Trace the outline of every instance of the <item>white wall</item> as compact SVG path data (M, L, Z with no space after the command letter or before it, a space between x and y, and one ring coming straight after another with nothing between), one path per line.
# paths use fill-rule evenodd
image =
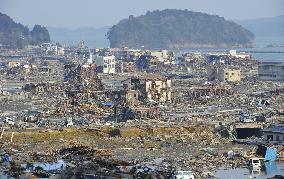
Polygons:
M115 56L96 56L95 59L94 63L99 67L103 67L103 73L116 73L115 68L116 63Z

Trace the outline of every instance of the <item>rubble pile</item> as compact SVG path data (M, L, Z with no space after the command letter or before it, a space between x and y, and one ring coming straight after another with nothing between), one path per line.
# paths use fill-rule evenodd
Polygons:
M151 158L163 158L170 162L171 169L162 172L171 173L172 168L187 169L189 166L196 176L204 177L209 174L203 171L215 171L221 166L228 165L243 166L244 162L243 158L237 158L233 161L228 160L226 154L226 146L230 145L228 141L217 136L214 132L214 128L206 125L190 125L182 127L177 126L165 127L154 127L147 126L143 127L121 128L115 128L87 129L79 131L75 129L71 129L60 131L48 130L50 131L39 131L14 133L13 147L15 150L20 149L25 149L17 154L19 159L25 159L21 156L34 156L26 160L18 161L18 163L29 161L53 162L59 159L63 159L73 169L84 168L84 171L101 171L95 167L99 160L106 160L112 165L117 164L117 160L127 162L131 161L135 158L137 164L151 160ZM7 133L3 136L4 141L8 143L11 133ZM34 154L26 153L25 150L30 151L33 146ZM8 149L11 145L1 146ZM201 171L201 164L203 169ZM114 174L117 172L111 172Z
M197 178L214 178L216 171L223 167L228 168L247 168L247 162L250 157L256 157L256 146L261 145L268 147L281 144L284 116L283 108L284 86L283 81L262 80L263 74L258 76L258 67L265 69L265 65L256 60L249 54L237 52L233 50L228 52L218 51L189 52L177 55L166 50L156 51L123 48L119 49L89 49L81 41L78 47L63 47L57 44L51 44L12 51L0 48L0 101L1 147L2 167L5 175L12 171L14 177L24 173L39 176L56 176L65 178L95 176L99 177L144 178L167 178L176 176L179 171L194 175Z

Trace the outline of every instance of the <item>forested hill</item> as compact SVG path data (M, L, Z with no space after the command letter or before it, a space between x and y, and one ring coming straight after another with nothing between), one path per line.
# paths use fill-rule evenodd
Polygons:
M226 21L223 17L185 10L177 10L167 9L167 10L148 12L144 15L136 17L131 15L128 19L121 20L118 24L112 26L107 35L111 47L121 47L125 46L135 48L139 48L142 46L153 49L166 48L208 48L231 47L250 47L254 38L254 34L232 21Z
M46 28L42 26L38 25L35 25L32 30L31 32L28 27L23 25L19 23L14 22L13 19L6 15L7 14L0 13L0 44L7 47L12 48L21 48L27 45L32 44L30 45L35 45L46 42L50 42L50 37L48 32Z

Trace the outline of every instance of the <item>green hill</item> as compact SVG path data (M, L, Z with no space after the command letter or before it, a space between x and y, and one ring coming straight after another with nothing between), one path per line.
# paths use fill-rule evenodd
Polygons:
M7 47L12 48L21 48L26 45L30 44L35 45L46 42L50 42L50 39L49 34L46 28L39 25L35 25L31 32L30 30L29 32L29 28L19 23L14 22L13 19L8 16L4 14L0 13L0 44Z
M142 46L153 49L166 48L208 48L231 47L251 47L254 36L251 32L234 22L226 21L223 17L185 10L175 10L167 9L167 10L148 12L144 15L136 17L130 15L128 19L122 20L111 28L107 34L111 47L121 47L125 46L135 48L139 48Z

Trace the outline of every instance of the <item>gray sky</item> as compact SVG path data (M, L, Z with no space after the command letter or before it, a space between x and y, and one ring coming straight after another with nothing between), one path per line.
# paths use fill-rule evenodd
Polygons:
M251 19L263 17L272 17L284 14L284 0L99 0L19 0L0 0L0 12L7 14L16 21L31 27L35 24L41 24L46 26L57 27L75 28L82 27L94 27L96 28L113 25L122 19L127 17L132 14L136 16L144 14L149 10L164 9L168 8L185 9L219 15L224 17L227 19L235 19L240 20L247 19Z

